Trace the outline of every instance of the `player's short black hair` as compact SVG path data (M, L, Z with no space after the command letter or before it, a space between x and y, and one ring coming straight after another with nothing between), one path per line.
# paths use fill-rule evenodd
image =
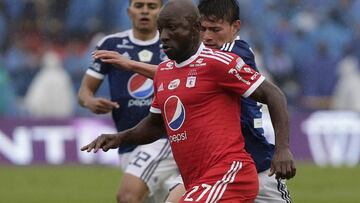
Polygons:
M240 11L239 6L236 0L200 0L198 6L199 11L201 16L208 18L212 20L220 20L222 19L227 21L230 23L232 23L239 19Z
M163 0L160 0L160 5L162 6L164 4ZM133 0L129 0L129 6L130 6Z

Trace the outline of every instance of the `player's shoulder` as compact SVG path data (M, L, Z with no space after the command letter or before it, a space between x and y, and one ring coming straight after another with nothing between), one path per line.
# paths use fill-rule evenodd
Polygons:
M237 36L234 41L227 43L226 43L222 46L220 50L227 52L231 52L241 56L241 54L244 54L248 55L249 54L253 54L253 52L249 44L245 41L239 38L241 37Z
M208 48L205 47L201 52L199 55L199 57L204 58L207 63L212 64L217 64L219 63L229 65L230 63L240 57L238 55L228 52L226 52L219 50Z
M130 34L130 30L126 30L124 31L115 33L107 35L100 40L98 41L97 46L100 47L105 45L105 44L121 41L126 38L128 38Z

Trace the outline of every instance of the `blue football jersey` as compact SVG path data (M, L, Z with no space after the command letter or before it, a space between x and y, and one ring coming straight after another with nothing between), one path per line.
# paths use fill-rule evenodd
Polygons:
M245 147L248 153L250 153L255 162L258 173L264 171L270 168L271 160L274 153L274 145L268 142L265 137L263 128L261 127L262 119L261 105L260 105L255 101L249 98L241 98L241 126L243 135L245 139ZM221 49L221 50L234 53L242 58L247 65L258 71L255 61L255 57L249 45L238 36L233 42L224 44Z
M118 131L121 131L132 127L141 121L144 117L148 115L150 106L152 101L153 91L153 81L143 76L133 72L119 69L108 63L101 62L101 60L95 60L87 70L87 74L99 79L103 79L107 75L108 77L111 100L117 102L121 107L112 111L112 117ZM155 38L147 41L142 41L134 38L132 30L128 30L123 32L118 33L107 36L98 42L96 49L99 50L106 50L115 51L130 59L156 65L163 61L166 57L165 53L162 51L159 39L159 34L157 34ZM120 154L126 152L133 150L136 146L127 146L119 149Z

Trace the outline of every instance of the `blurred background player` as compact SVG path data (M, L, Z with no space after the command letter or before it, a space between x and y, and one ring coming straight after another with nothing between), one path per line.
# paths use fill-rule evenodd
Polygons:
M295 171L293 156L289 148L289 142L288 137L283 137L275 132L276 137L275 139L276 147L265 138L262 126L262 118L261 105L249 98L242 98L241 103L242 107L241 112L241 125L243 134L245 138L245 147L255 161L259 177L260 185L260 191L255 202L290 202L291 200L289 192L283 179L288 179L293 177L291 175L281 172L281 168L291 166ZM258 70L255 61L254 54L247 43L241 39L237 34L240 30L239 7L235 0L202 0L198 7L202 16L201 23L201 36L204 44L209 47L234 53L241 57L247 65L251 66L253 69ZM116 53L104 52L99 52L94 56L104 58L111 62L121 64L141 73L148 76L153 75L155 68L151 66L146 66L142 68L141 64L119 58ZM175 202L183 194L184 190L180 184L170 195L168 201ZM275 177L271 175L276 171L280 172Z
M84 76L79 92L79 101L82 106L97 114L103 114L111 112L115 124L118 131L124 130L132 127L148 114L149 108L151 104L153 92L152 80L146 78L138 74L131 72L117 69L112 65L100 60L95 60L89 68ZM120 147L118 151L120 155L121 166L124 172L117 195L117 202L163 202L168 192L165 181L171 176L178 174L177 166L173 159L170 146L164 133L161 139L151 144L141 146L129 145ZM122 32L106 36L97 45L97 50L110 50L115 51L127 58L147 63L158 64L165 59L165 54L161 52L160 47L159 35L157 31L156 19L162 5L162 0L130 0L130 4L128 10L128 15L132 22L132 29ZM97 90L106 75L109 81L111 100L94 96Z

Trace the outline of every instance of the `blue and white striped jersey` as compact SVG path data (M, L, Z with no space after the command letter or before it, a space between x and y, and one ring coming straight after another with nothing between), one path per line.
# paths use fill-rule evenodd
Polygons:
M271 160L274 153L274 145L267 141L264 135L264 131L262 127L262 117L261 106L255 101L249 98L241 98L241 127L243 135L245 139L245 148L249 154L250 153L256 164L257 171L260 172L264 171L270 168ZM239 56L243 59L245 63L258 72L255 61L255 57L249 45L245 41L241 40L239 36L238 36L233 42L224 44L221 49L221 50L234 53Z
M152 80L133 72L119 69L110 64L95 60L87 70L87 74L99 79L103 79L107 74L109 81L111 100L119 103L120 108L113 110L112 115L115 124L118 131L121 131L133 127L143 119L149 113L149 109L152 101L153 91L153 84ZM98 42L96 49L101 50L106 50L115 51L130 59L156 65L163 61L166 57L165 53L161 50L160 46L161 46L158 33L153 39L146 41L136 40L131 29L126 31L106 36ZM133 150L135 146L124 147L119 149L120 153Z

